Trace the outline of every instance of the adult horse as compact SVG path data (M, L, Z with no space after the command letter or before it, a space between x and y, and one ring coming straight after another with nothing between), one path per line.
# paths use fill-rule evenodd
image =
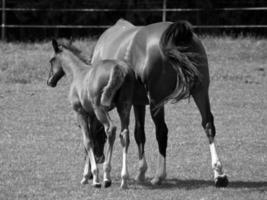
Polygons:
M211 156L212 167L214 174L215 186L227 186L228 182L227 176L224 174L221 163L216 152L215 143L215 132L214 119L211 111L208 90L210 81L207 56L204 48L200 40L193 32L190 23L183 21L179 21L174 23L166 22L155 23L147 26L135 26L125 20L121 19L102 34L97 42L92 55L92 64L97 63L104 59L115 59L126 60L132 67L136 77L135 86L135 92L133 101L135 118L135 139L138 146L139 158L139 171L136 178L138 182L145 180L145 173L147 169L147 165L144 148L146 139L144 130L145 106L149 104L152 118L156 128L156 137L159 149L158 156L158 161L156 174L152 180L152 184L159 184L166 178L166 154L168 130L165 122L164 113L164 105L167 101L172 100L176 102L192 95L202 117L202 125L208 138Z

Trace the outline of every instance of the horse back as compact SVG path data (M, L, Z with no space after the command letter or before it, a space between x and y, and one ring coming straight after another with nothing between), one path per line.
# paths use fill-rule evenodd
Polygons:
M140 28L135 26L124 20L120 19L117 23L105 31L100 37L97 42L96 46L95 46L92 58L92 63L96 63L102 61L100 60L109 59L114 59L127 60L127 52L129 52L131 44L135 35Z

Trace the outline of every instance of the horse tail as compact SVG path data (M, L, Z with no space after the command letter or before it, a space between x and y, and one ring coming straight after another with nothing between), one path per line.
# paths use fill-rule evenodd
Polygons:
M184 51L193 38L193 32L192 27L189 22L185 21L177 21L169 26L163 33L160 41L160 45L162 52L166 59L177 73L177 83L175 88L171 95L162 100L161 105L172 99L174 103L182 99L190 97L190 90L194 88L199 79L200 74L197 69L193 60L197 53L184 52Z
M121 61L114 65L114 66L111 70L109 75L109 79L107 85L103 88L103 92L100 101L102 105L107 106L111 106L112 101L114 96L118 90L119 90L123 83L125 79L126 75L126 68L124 68L129 66L125 63Z

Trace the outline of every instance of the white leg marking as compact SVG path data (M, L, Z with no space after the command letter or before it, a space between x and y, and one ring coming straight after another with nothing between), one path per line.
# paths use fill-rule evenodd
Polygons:
M126 128L125 131L124 129L120 136L121 143L123 147L123 157L122 164L121 179L122 177L121 184L121 188L123 189L127 189L128 187L128 177L129 177L127 165L127 154L129 143L129 132Z
M93 186L97 187L101 187L101 185L99 181L99 174L97 166L94 155L92 148L90 147L88 151L88 153L91 165L91 170L93 177Z
M211 159L212 168L214 172L214 178L217 178L219 176L224 175L222 168L222 165L218 157L216 150L215 143L213 143L215 142L211 143L209 147L210 147Z
M222 165L218 157L215 146L214 141L210 144L211 160L212 164L212 168L214 172L214 176L215 184L216 187L225 187L227 186L229 182L227 176L224 174Z
M83 179L81 180L81 184L86 185L84 184L88 184L88 181L91 174L90 160L88 155L86 155L85 166L84 165Z
M110 177L111 168L110 161L109 163L108 161L104 163L103 168L104 172L103 179L104 183L106 181L111 181L111 175Z
M166 177L166 158L162 155L159 153L158 154L158 162L157 171L155 176L152 180L151 183L154 185L161 184L161 183Z
M145 156L145 153L143 156L139 161L139 167L138 171L139 169L136 179L136 181L140 182L144 182L145 180L145 174L147 170L147 164Z
M109 139L108 137L108 142L106 154L106 158L105 162L103 166L104 173L103 180L104 178L104 183L106 182L110 182L106 184L111 184L111 178L110 174L111 170L111 162L113 149L113 145L115 140L116 134L116 127L114 126L110 126L112 127L110 131L111 132L107 134L109 135L110 133ZM109 185L105 185L105 187L111 186Z
M128 187L127 182L128 176L130 175L128 175L127 160L127 153L125 149L125 146L123 149L123 158L122 167L121 176L122 180L121 184L121 188L126 189Z

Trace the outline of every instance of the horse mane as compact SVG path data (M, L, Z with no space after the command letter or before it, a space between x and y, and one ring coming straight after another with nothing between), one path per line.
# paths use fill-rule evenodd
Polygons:
M91 58L88 59L88 58L83 55L82 56L82 51L75 46L73 45L71 41L68 41L64 39L62 41L61 39L58 43L66 49L70 51L84 63L88 65L91 65Z

